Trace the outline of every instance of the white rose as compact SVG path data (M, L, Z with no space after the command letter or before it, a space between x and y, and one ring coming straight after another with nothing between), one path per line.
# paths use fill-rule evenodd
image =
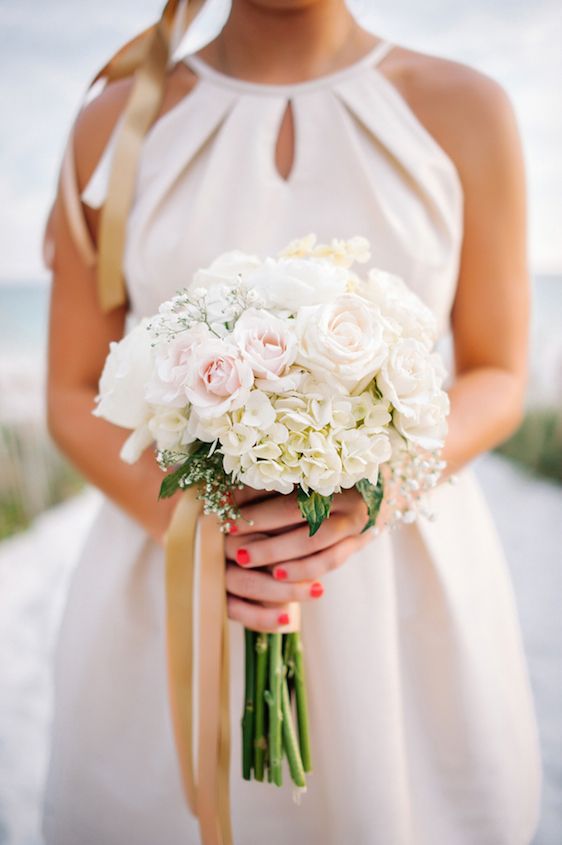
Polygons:
M357 292L366 299L379 307L383 315L393 322L396 332L402 336L415 338L429 348L433 346L437 336L437 323L433 313L399 276L373 267L368 275L368 281L360 283Z
M315 376L326 379L327 373L348 391L353 391L371 380L381 365L387 353L387 348L383 338L383 327L377 311L355 294L346 294L325 305L300 308L296 318L296 328L299 339L299 349L296 361L311 370Z
M408 441L428 450L439 449L443 447L447 431L447 422L446 418L450 407L449 396L443 391L437 391L427 403L417 406L415 416L405 415L399 412L393 413L393 421L396 428Z
M377 376L377 385L384 398L391 402L398 411L407 416L415 416L418 406L429 402L442 383L445 373L440 358L435 354L429 354L427 348L415 339L401 339L391 346L388 355Z
M147 327L150 320L145 318L118 342L111 342L109 354L105 362L99 383L99 392L96 398L96 407L92 414L103 418L114 424L125 428L136 429L146 421L150 410L145 397L145 389L153 371L153 362L150 336Z
M282 320L262 310L248 309L239 318L231 335L231 339L238 347L242 357L250 364L256 378L266 379L271 383L285 375L290 365L294 362L297 346L297 339L294 331L289 321Z
M266 305L284 309L294 312L301 306L329 302L335 297L345 292L348 274L345 268L339 267L326 260L299 258L267 258L260 269L248 276L247 284L257 292Z
M261 263L258 257L238 250L232 250L219 256L206 268L200 269L195 273L193 281L194 287L208 288L217 284L236 284L243 281L250 274L254 272L260 267Z

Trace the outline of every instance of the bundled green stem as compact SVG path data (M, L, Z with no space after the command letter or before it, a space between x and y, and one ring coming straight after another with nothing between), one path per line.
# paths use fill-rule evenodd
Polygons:
M294 684L297 712L297 716L300 751L305 772L312 771L308 714L308 705L301 637L299 632L295 632L288 635L291 643L290 653L294 668Z
M277 786L282 786L282 755L283 751L282 744L282 722L283 718L282 709L282 691L283 673L282 650L282 633L269 634L270 644L269 675L269 689L266 696L266 700L269 706L269 764L272 775L272 780Z
M293 781L298 787L306 787L305 772L294 725L291 709L291 704L287 679L285 676L282 682L282 721L284 748L287 756L290 772Z
M244 778L270 782L282 786L283 755L286 755L292 782L302 789L306 786L306 772L311 770L309 730L308 725L307 702L300 634L296 632L284 635L261 633L245 630L245 681L244 710L242 720L242 769ZM298 732L293 715L293 704L296 704Z
M254 708L255 712L254 725L254 776L256 780L263 781L264 775L265 756L267 745L265 730L265 719L266 703L265 699L268 665L269 635L265 633L255 634L255 650L256 654L255 669L255 693Z
M242 726L243 741L242 748L242 771L244 780L250 780L254 761L254 732L255 710L255 675L256 653L256 640L257 634L251 630L245 629L245 699Z

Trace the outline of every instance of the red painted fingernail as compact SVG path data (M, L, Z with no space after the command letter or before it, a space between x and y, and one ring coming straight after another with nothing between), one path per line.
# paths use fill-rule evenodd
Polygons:
M235 534L238 533L238 528L234 523L230 523L229 532L227 533L231 534Z
M237 563L243 566L250 563L250 556L248 551L244 548L239 548L236 553L236 559Z
M274 571L274 578L278 580L283 580L287 579L288 575L287 571L285 569L281 567L277 567Z
M323 595L324 590L323 585L319 582L314 582L310 588L310 594L312 598L317 598Z
M287 613L283 613L278 616L278 624L281 625L288 625L290 621L290 617Z

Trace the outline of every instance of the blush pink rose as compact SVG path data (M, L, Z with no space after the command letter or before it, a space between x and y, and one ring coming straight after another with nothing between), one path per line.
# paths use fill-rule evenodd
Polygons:
M265 311L256 309L248 309L239 318L234 329L232 338L240 350L241 356L248 362L257 378L275 380L284 375L295 359L297 348L297 338L287 321L281 320Z
M240 357L237 348L229 343L219 339L209 339L203 343L195 345L191 350L185 389L186 395L200 417L214 417L222 415L232 408L240 407L247 397L254 380L251 366Z
M179 333L171 342L164 342L156 349L154 374L148 385L146 395L147 401L153 404L181 408L187 404L187 399L185 387L192 367L192 351L195 346L205 342L213 337L206 325L201 323Z

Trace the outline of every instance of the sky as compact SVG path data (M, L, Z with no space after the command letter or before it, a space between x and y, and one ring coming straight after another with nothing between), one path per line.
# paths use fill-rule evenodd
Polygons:
M41 238L45 219L53 198L63 147L89 82L97 70L122 43L155 20L164 4L159 0L97 0L89 3L67 0L0 0L0 112L4 117L0 138L0 281L49 278L41 258ZM365 27L395 43L469 64L496 79L507 90L515 109L525 153L529 202L529 252L531 268L535 273L562 273L562 94L562 17L558 0L466 0L462 2L439 0L348 0L350 7ZM176 53L193 51L214 35L228 11L228 0L208 0L202 21Z

